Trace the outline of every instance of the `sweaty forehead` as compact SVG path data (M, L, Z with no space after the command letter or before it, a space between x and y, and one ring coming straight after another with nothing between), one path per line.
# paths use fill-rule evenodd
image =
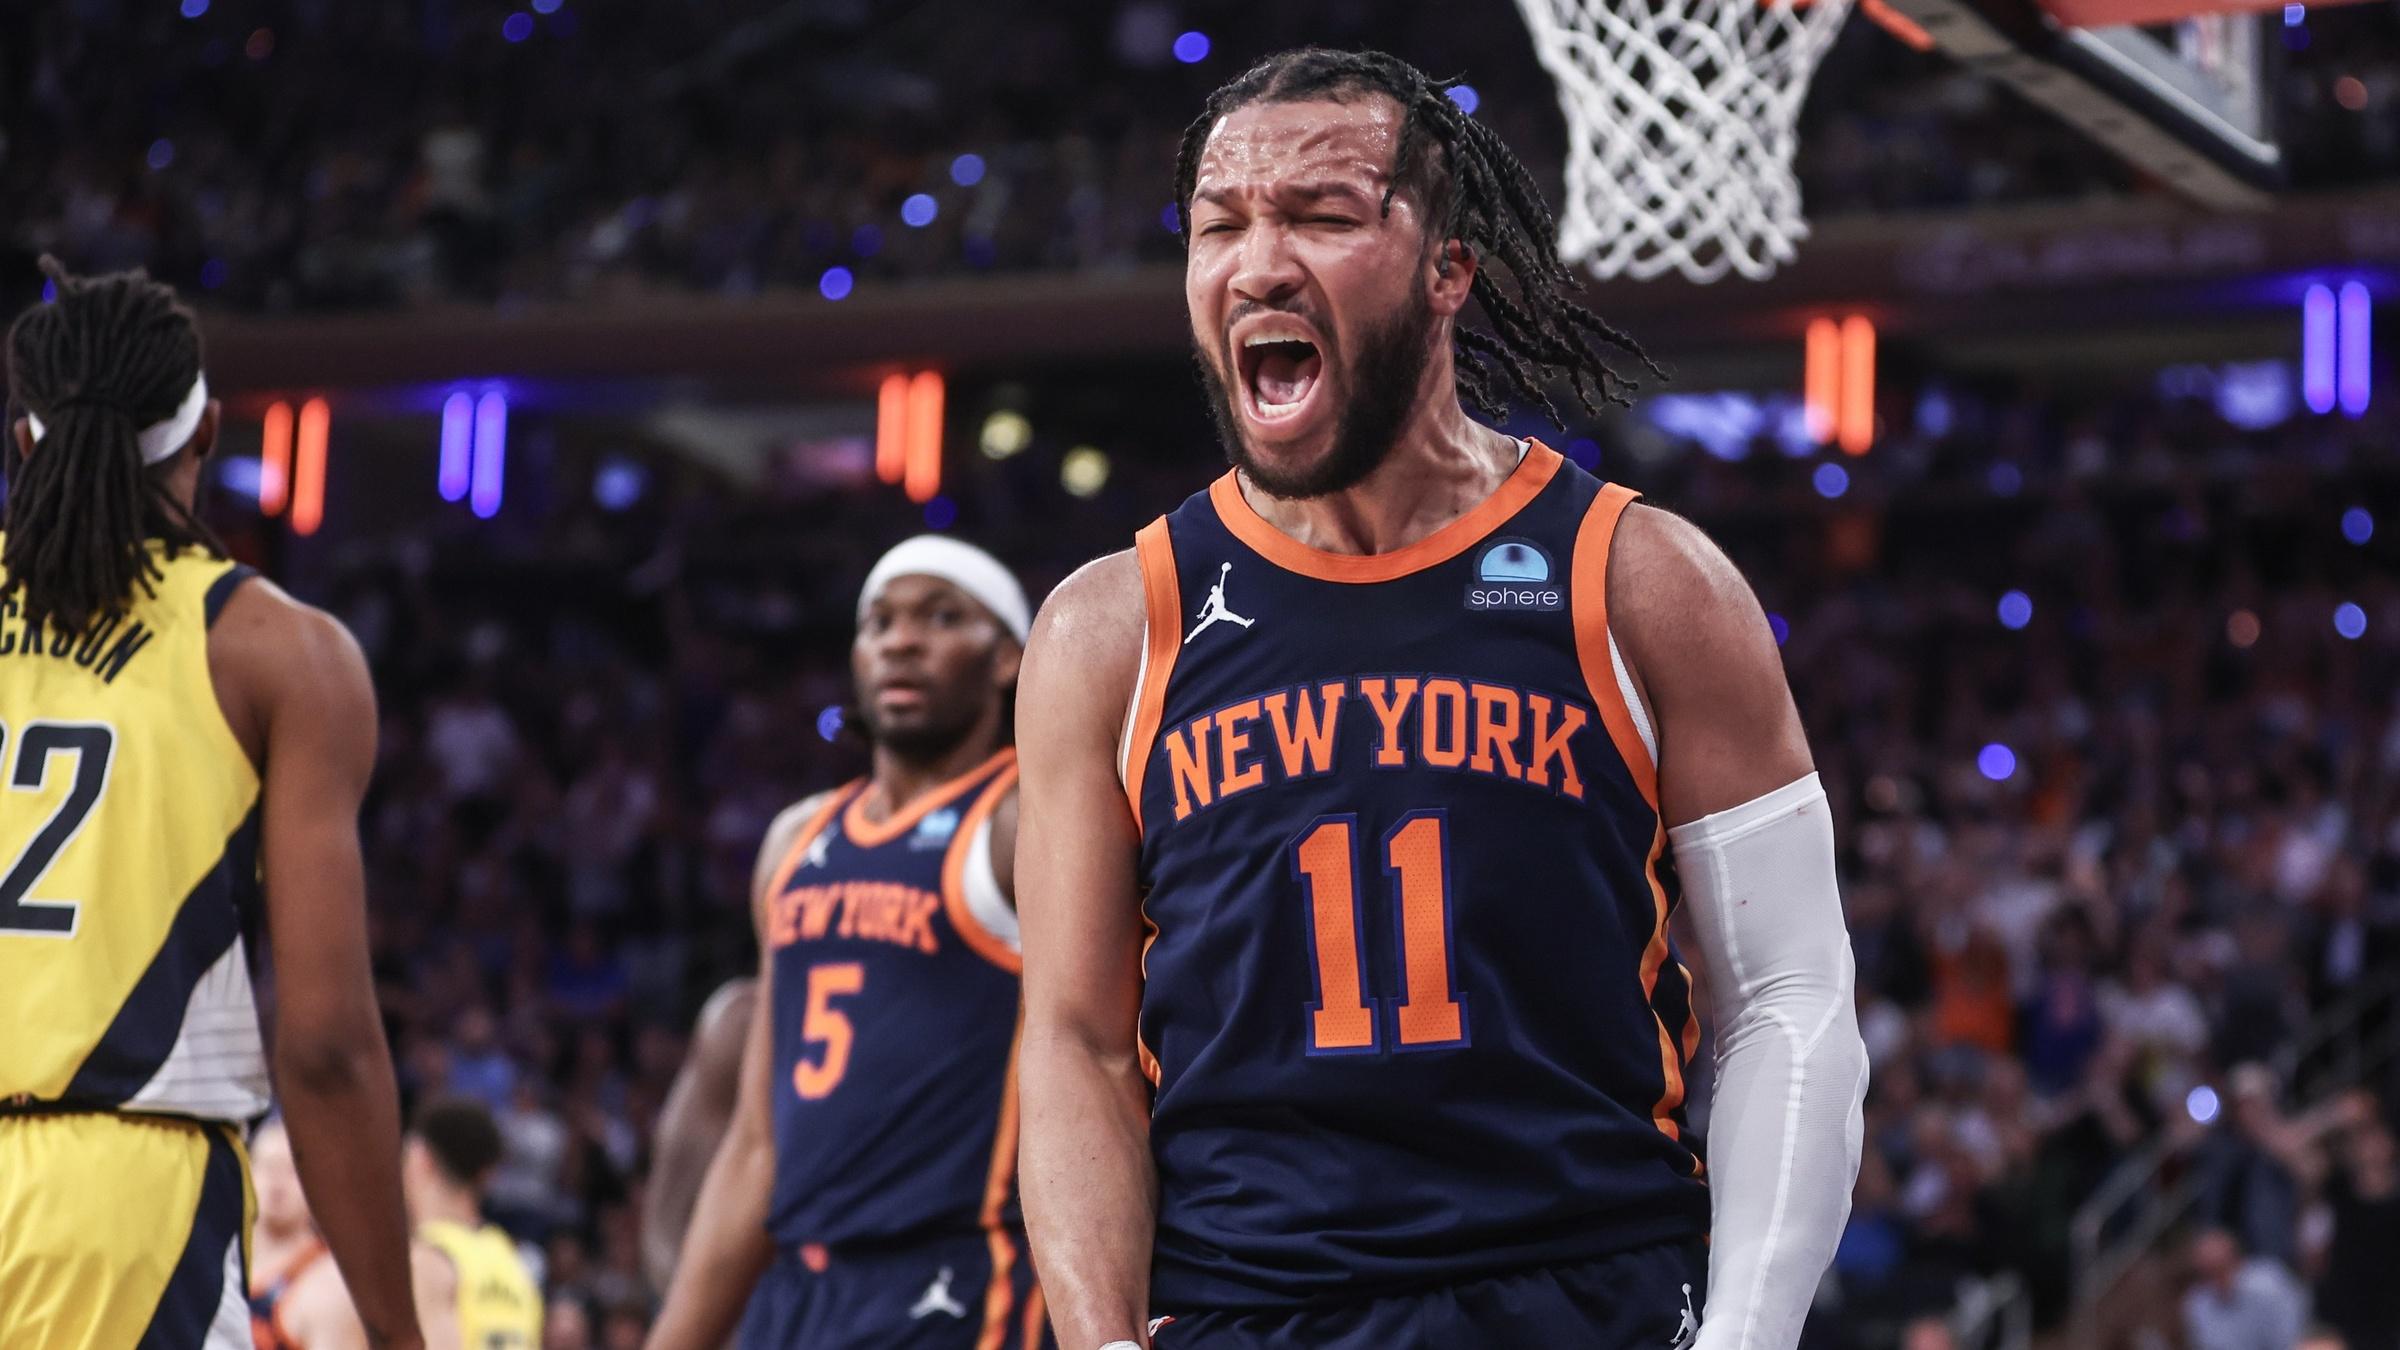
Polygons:
M1205 143L1194 185L1197 194L1266 190L1283 181L1345 181L1380 194L1396 152L1401 116L1399 106L1387 96L1363 96L1344 101L1320 100L1256 103L1240 107L1220 118Z

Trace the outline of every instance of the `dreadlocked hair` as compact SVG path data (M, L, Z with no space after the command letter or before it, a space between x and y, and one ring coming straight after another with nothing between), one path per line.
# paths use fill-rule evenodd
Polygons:
M1578 280L1556 257L1556 221L1531 174L1495 132L1466 114L1446 95L1457 79L1434 79L1409 63L1382 52L1303 47L1270 56L1212 94L1182 137L1175 174L1175 204L1187 246L1200 156L1218 119L1253 102L1347 101L1362 95L1389 95L1403 111L1395 160L1380 207L1387 217L1396 194L1407 189L1422 202L1433 240L1458 240L1481 265L1470 288L1493 331L1455 327L1456 382L1462 399L1495 421L1505 418L1511 397L1542 408L1554 424L1565 425L1547 390L1562 380L1572 387L1585 411L1596 414L1609 404L1624 405L1638 385L1612 367L1602 349L1629 356L1658 378L1666 376L1637 343L1577 300ZM1512 297L1493 264L1502 264L1515 282Z
M202 345L196 319L170 288L139 270L93 277L71 275L55 258L43 256L39 267L56 287L55 300L26 309L9 330L7 364L14 404L40 417L46 433L30 455L9 454L0 599L17 596L27 623L80 634L102 615L130 603L136 585L152 596L163 570L148 541L160 540L169 559L192 547L223 557L224 548L167 486L167 468L144 465L137 439L142 428L173 417L202 368Z

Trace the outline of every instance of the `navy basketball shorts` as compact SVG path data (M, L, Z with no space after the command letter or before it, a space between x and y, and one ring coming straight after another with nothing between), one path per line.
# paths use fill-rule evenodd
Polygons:
M1686 1350L1694 1339L1705 1294L1706 1246L1694 1241L1645 1247L1578 1265L1523 1270L1426 1290L1395 1293L1355 1303L1270 1311L1178 1313L1152 1335L1154 1350L1497 1350Z
M947 1235L905 1245L827 1249L813 1246L779 1253L754 1290L736 1340L741 1350L1048 1350L1047 1317L1022 1231Z

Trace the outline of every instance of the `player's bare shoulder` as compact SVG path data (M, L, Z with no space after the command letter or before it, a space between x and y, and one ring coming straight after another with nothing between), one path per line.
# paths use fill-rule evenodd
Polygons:
M209 629L208 654L211 678L229 723L255 763L262 760L267 728L282 701L306 699L355 724L358 732L371 738L375 728L374 697L366 657L349 630L332 614L299 600L267 578L253 576L234 589Z
M1044 722L1070 714L1113 730L1125 717L1139 672L1145 631L1146 600L1137 552L1128 549L1088 562L1062 582L1042 605L1034 624L1020 679L1018 711L1020 722Z

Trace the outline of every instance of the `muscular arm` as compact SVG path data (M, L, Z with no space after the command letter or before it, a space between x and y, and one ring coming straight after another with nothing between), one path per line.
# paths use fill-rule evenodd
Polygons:
M759 972L731 1122L705 1177L666 1299L647 1344L654 1350L708 1350L728 1341L745 1303L773 1255L766 1225L774 1177L772 1126L773 1054L772 1042L773 951L768 941L766 893L774 872L796 835L823 802L822 794L787 810L770 828L754 872L752 905L760 952Z
M1846 1220L1859 1158L1867 1064L1854 1017L1852 964L1837 886L1829 815L1764 614L1737 570L1695 527L1665 513L1634 505L1622 519L1608 583L1611 621L1658 728L1658 798L1685 889L1689 928L1716 1015L1717 1070L1709 1146L1713 1219L1708 1297L1695 1350L1786 1350L1794 1344Z
M337 622L258 581L236 591L211 635L212 667L240 696L263 757L263 872L275 984L274 1075L301 1182L373 1347L416 1347L420 1342L408 1285L408 1240L398 1177L399 1137L396 1085L371 980L357 819L375 758L376 708L364 656Z
M712 996L700 1014L691 1049L663 1105L656 1134L657 1146L646 1194L643 1223L644 1272L654 1288L668 1288L708 1169L736 1109L748 1032L754 1013L756 982L748 977L729 981Z
M1135 557L1127 552L1093 563L1063 584L1040 611L1024 664L1017 705L1022 805L1015 860L1025 952L1025 1026L1019 1066L1024 1107L1021 1158L1026 1219L1060 1344L1085 1350L1119 1339L1143 1343L1148 1275L1155 1223L1156 1179L1148 1142L1149 1087L1136 1054L1141 939L1136 878L1137 837L1115 766L1117 739L1139 662L1144 602Z

